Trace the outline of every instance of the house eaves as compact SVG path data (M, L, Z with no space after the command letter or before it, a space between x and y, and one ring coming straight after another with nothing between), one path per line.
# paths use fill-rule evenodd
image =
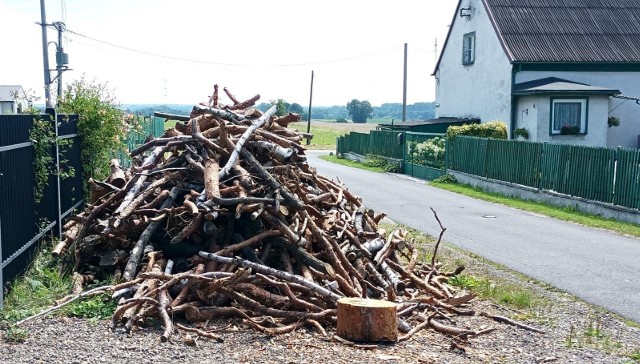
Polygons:
M553 77L547 78L521 83L515 85L512 94L517 96L530 95L572 95L576 96L583 95L607 95L611 96L621 94L620 90L593 86L586 84Z

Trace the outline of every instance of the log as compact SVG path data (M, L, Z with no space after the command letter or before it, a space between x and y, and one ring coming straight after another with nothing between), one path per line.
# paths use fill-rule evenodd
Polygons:
M394 302L362 298L351 298L345 297L338 300L337 313L337 334L343 338L352 341L387 341L396 342L398 339L398 328L396 306Z

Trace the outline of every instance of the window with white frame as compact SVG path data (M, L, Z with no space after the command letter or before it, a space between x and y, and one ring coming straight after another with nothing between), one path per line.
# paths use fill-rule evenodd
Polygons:
M468 65L473 64L475 60L475 32L464 34L463 39L463 50L462 65Z
M588 98L555 98L551 100L551 134L583 134L587 132L587 112Z

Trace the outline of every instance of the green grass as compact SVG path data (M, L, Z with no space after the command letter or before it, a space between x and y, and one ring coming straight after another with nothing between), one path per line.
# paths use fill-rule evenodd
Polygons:
M24 335L23 330L14 326L16 322L40 312L54 305L55 301L70 294L72 285L70 273L61 270L59 262L50 254L51 244L43 244L38 250L31 264L27 269L25 273L13 282L5 299L3 308L0 312L0 322L6 333L19 341ZM117 302L111 301L109 295L98 295L72 303L52 315L63 315L90 319L95 320L111 317ZM100 284L105 282L95 282Z
M314 134L310 145L306 145L306 139L302 142L305 147L309 149L322 149L324 150L335 149L336 145L336 138L344 134L345 133L327 128L319 127L316 125L312 125L310 133ZM307 124L301 122L299 123L294 123L290 124L289 128L297 130L301 132L306 132L307 128Z
M374 172L381 172L381 173L385 172L385 168L377 166L371 166L361 162L353 161L335 156L336 155L324 155L319 158L333 163L334 163L350 167L360 168L361 169Z
M534 298L531 292L516 285L501 283L497 284L488 277L477 277L465 274L461 274L452 278L448 281L451 285L467 289L472 292L485 299L490 299L500 304L502 304L520 309L530 308L534 306Z
M474 198L494 203L500 204L550 217L591 227L604 229L631 236L640 237L640 225L615 220L601 217L582 212L572 208L555 206L539 202L524 200L506 196L496 193L486 191L479 188L461 184L453 183L439 183L432 181L429 185Z

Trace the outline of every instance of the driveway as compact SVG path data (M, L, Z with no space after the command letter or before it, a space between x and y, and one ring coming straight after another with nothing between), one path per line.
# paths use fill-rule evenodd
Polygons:
M328 154L328 151L307 151L309 164L317 169L319 173L334 179L338 176L348 189L363 198L365 205L377 211L385 212L391 219L434 236L438 235L440 230L429 208L433 207L446 229L445 240L464 249L570 293L586 301L605 308L640 323L640 240L597 229L590 228L471 198L428 186L424 182L398 175L375 173L330 163L317 158L322 154Z

